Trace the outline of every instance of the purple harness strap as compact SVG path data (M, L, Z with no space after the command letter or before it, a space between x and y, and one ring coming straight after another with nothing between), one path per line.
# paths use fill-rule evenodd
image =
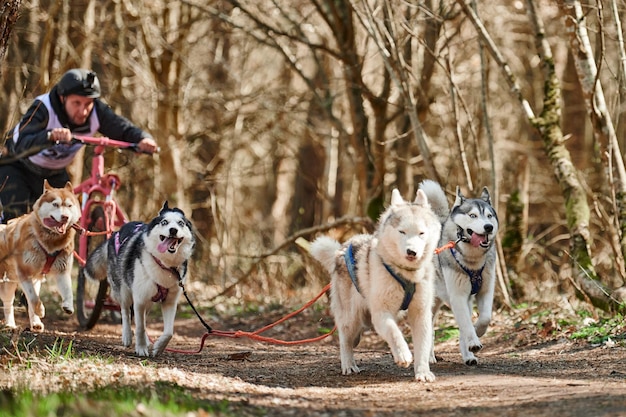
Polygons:
M121 248L126 242L130 236L125 238L125 239L120 241L120 235L119 231L115 232L113 237L114 241L114 245L116 254L119 254L119 252ZM140 230L143 226L144 225L140 223L135 226L135 227L133 231L133 234Z

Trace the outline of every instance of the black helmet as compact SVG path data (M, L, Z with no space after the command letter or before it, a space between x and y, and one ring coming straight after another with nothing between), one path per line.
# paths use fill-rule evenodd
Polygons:
M64 74L57 85L57 91L60 96L66 96L72 94L80 95L91 98L99 98L101 92L98 78L95 72L85 69L71 69Z

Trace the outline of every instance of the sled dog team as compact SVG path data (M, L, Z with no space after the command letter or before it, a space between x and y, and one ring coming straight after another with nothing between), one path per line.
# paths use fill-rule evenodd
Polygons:
M124 225L90 254L82 272L88 277L97 280L108 280L112 298L121 306L122 324L122 344L127 347L132 344L131 310L135 318L135 353L140 356L155 356L163 352L173 335L176 306L188 273L188 263L195 245L195 238L191 222L179 208L171 208L166 201L157 216L147 223L131 222ZM34 205L30 213L9 221L7 225L0 225L0 299L2 300L6 327L15 327L13 304L18 283L27 298L30 328L34 332L41 332L45 329L41 320L45 314L45 309L39 297L40 288L43 280L49 277L56 281L62 300L62 309L69 314L73 313L73 299L70 273L72 269L75 231L73 227L79 220L81 215L80 204L69 182L62 188L53 188L45 181L44 192ZM152 347L146 332L146 319L148 311L154 303L161 303L163 323L163 333Z
M342 374L359 373L353 350L358 344L362 331L370 325L389 345L395 364L407 368L413 361L415 380L429 382L435 379L428 364L435 363L433 322L439 309L444 303L450 306L459 328L461 357L467 365L477 365L475 354L483 347L479 338L485 333L491 319L494 288L496 255L494 242L498 229L498 221L488 190L484 188L479 198L465 198L457 186L455 203L449 208L445 193L438 183L426 179L420 185L413 202L404 201L397 190L393 190L390 206L381 214L375 234L358 234L342 244L326 236L319 237L311 245L311 253L327 270L331 277L331 310L338 330ZM397 324L400 312L405 314L411 329L413 348L412 354ZM435 249L450 241L456 242L454 247L435 255ZM472 322L472 307L475 299L479 315L475 323Z
M358 234L342 244L327 236L318 237L310 246L311 253L329 272L331 279L331 309L339 334L341 370L344 375L360 372L353 354L363 331L370 326L389 344L395 364L407 368L413 363L416 380L428 382L435 380L429 364L435 362L433 328L437 312L444 303L451 308L460 332L460 352L465 365L477 365L476 353L483 347L479 339L486 331L491 319L494 288L496 255L494 242L498 229L498 220L488 189L484 187L479 198L466 198L457 186L455 201L450 208L442 186L433 181L427 179L421 183L413 201L405 201L397 189L393 190L390 205L381 215L374 234ZM155 356L164 351L172 336L177 303L182 290L179 284L185 282L195 243L193 225L179 208L171 208L166 203L149 223L129 222L91 253L83 270L87 277L98 280L108 279L113 299L120 304L122 313L122 344L127 347L132 344L131 308L135 318L135 353L140 356ZM42 331L45 309L39 298L40 285L45 277L55 278L65 313L73 313L73 301L70 274L72 268L75 230L71 227L80 219L80 205L69 183L62 189L52 188L46 182L43 194L28 214L0 226L0 290L6 326L15 327L13 303L18 283L27 297L31 331ZM154 303L161 303L164 328L161 335L152 346L146 334L146 314ZM412 353L398 325L400 317L406 317L411 329L413 348ZM451 241L456 243L453 247L435 254L435 249ZM475 300L479 317L473 322L472 315Z

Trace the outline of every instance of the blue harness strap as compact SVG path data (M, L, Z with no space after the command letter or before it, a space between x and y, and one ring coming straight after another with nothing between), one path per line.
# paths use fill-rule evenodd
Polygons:
M404 298L400 310L402 311L407 310L415 292L416 286L414 282L408 282L404 279L395 273L391 267L384 263L383 264L387 270L392 276L402 287L404 291Z
M454 258L457 263L464 271L468 276L470 280L471 286L471 291L470 295L474 295L478 293L481 289L483 280L482 277L482 273L484 269L484 264L479 270L472 270L463 265L458 259L456 251L452 248L449 248Z
M358 283L355 266L356 263L354 257L352 243L346 249L344 253L344 258L348 272L353 283L358 292L361 293Z

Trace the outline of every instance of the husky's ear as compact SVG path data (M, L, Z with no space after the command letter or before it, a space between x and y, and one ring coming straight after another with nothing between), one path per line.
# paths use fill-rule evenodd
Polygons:
M64 188L69 191L72 192L73 192L73 187L70 181L67 181L65 186Z
M457 186L456 189L456 199L454 205L455 206L460 206L463 202L465 200L465 196L462 193L459 186Z
M416 197L414 201L415 204L421 205L425 207L430 207L426 193L420 188L416 193Z
M48 190L54 189L53 188L49 183L47 179L44 179L44 184L43 191L44 193Z
M486 202L490 205L491 205L491 200L489 191L487 187L483 187L482 191L481 196L480 198Z
M400 193L398 189L393 189L392 192L391 201L391 205L394 206L405 203L405 202Z
M169 210L168 202L166 199L160 211L159 210L159 214L163 213L165 211Z

